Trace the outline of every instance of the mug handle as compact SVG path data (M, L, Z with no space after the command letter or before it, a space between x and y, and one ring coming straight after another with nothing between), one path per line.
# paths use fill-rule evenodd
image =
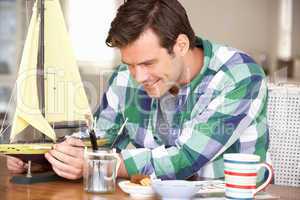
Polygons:
M118 173L121 163L121 159L119 155L115 152L109 155L114 156L112 157L116 158L117 162L116 169L116 178L118 174Z
M271 182L274 175L274 171L271 165L266 163L262 163L258 164L258 170L263 167L264 167L268 170L269 174L268 172L268 177L266 181L261 185L253 191L253 196L254 196L260 191L266 188L270 183Z
M121 159L119 155L115 152L111 153L106 153L101 155L106 156L110 156L114 157L117 161L116 172L116 178L118 176L118 172L121 164Z
M116 177L117 178L119 168L121 163L121 159L119 155L115 152L111 153L103 154L105 155L114 157L117 161L116 170L115 178ZM104 177L105 179L109 180L113 177Z

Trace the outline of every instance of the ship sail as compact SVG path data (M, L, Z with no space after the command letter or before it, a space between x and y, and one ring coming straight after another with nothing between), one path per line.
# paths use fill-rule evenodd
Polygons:
M89 107L88 101L81 79L75 57L73 52L61 9L58 0L43 0L44 9L44 13L39 11L43 8L39 5L37 0L35 3L26 39L17 79L17 103L16 110L13 121L10 139L11 141L28 126L31 126L50 138L56 142L55 127L68 127L68 125L84 123L87 116L91 117L91 111ZM42 55L42 62L37 58Z

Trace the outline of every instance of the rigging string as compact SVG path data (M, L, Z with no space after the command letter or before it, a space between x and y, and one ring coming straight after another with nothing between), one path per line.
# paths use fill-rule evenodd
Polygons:
M12 125L10 124L3 130L4 125L7 117L8 111L10 109L7 109L4 116L1 127L0 132L0 136L2 136L7 129ZM12 94L11 92L10 98L8 104L8 108L9 108L11 104L12 98L14 96L16 88L16 84L15 82L13 89Z

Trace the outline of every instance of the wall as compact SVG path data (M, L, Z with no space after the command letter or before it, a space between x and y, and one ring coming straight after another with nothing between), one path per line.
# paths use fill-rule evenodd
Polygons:
M247 52L255 54L266 53L269 58L269 65L274 65L274 60L276 56L277 23L278 4L278 0L250 0L246 1L234 0L228 0L224 1L218 0L213 0L209 1L203 0L179 0L185 7L195 31L199 36L209 39L241 49Z
M292 56L300 58L300 11L300 1L298 0L294 0L293 3L293 23L292 38L293 42L292 45Z

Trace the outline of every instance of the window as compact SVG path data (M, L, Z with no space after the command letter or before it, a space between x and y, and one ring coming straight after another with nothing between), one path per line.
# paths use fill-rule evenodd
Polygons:
M78 0L74 1L69 1L68 9L67 14L69 29L70 36L72 41L74 50L78 61L85 64L89 63L100 68L104 68L105 69L114 67L114 64L118 58L116 50L112 48L106 47L105 41L111 22L116 14L116 10L123 1L117 0L102 1L98 0Z

